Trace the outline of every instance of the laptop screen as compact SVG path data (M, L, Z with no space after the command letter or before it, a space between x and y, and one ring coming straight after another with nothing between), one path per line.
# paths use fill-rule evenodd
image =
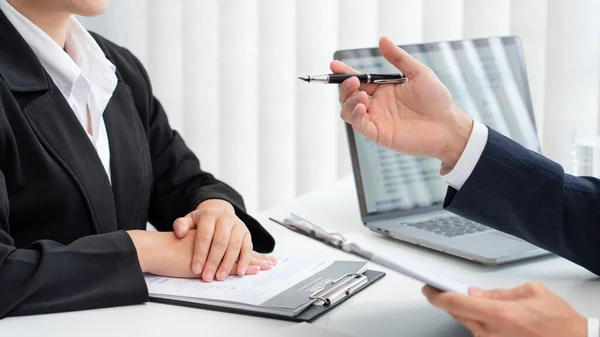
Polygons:
M458 105L475 119L535 151L539 151L539 143L536 131L521 45L518 37L499 37L481 39L432 43L402 46L411 55L431 68L449 89ZM440 162L436 159L405 156L379 146L355 132L348 124L347 129L355 176L358 189L362 216L393 211L413 210L442 204L448 186L439 175ZM393 73L398 71L381 56L377 48L337 51L335 58L344 62L361 72L370 73Z

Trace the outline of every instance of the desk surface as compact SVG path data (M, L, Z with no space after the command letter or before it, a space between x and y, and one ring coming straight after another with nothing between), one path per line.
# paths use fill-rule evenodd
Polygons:
M600 282L593 274L561 258L547 257L496 267L488 267L383 237L366 229L361 222L352 178L348 177L328 187L299 198L295 202L262 213L257 217L275 237L277 241L276 254L282 256L313 258L356 259L351 256L299 235L268 221L269 216L282 218L292 211L330 229L344 233L347 238L391 255L399 255L435 265L446 274L454 274L478 283L496 287L511 287L530 281L540 281L568 301L583 315L600 317L600 310L596 295L600 293ZM54 336L58 337L81 336L180 336L196 333L200 335L231 336L242 334L246 336L264 336L279 330L284 331L294 323L173 306L150 303L141 305L66 313L0 319L0 335L13 337L30 336ZM469 336L466 330L444 313L430 306L421 294L422 284L378 266L371 266L375 269L386 271L389 275L312 324L353 336Z

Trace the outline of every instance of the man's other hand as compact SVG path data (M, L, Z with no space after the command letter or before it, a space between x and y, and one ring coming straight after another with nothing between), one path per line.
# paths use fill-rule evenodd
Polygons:
M587 337L587 320L581 316L565 301L552 293L543 286L536 283L531 283L508 290L491 290L485 291L473 288L469 292L469 297L450 292L441 292L428 286L424 287L423 291L430 303L446 311L467 328L477 337L517 337Z

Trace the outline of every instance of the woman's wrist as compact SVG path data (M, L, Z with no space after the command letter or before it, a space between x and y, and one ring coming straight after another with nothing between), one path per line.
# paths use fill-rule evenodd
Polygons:
M153 245L150 244L152 234L159 234L157 233L153 233L142 230L131 230L126 232L130 237L136 249L139 263L143 273L151 272L152 259L151 255L152 249L149 248Z

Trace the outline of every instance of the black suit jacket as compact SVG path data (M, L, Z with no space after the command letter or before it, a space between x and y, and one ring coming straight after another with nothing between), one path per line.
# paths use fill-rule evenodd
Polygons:
M450 188L445 201L446 209L460 215L516 236L563 257L586 268L600 276L600 180L589 177L576 177L565 173L560 165L528 149L490 129L487 144L474 170L460 191Z
M242 198L231 188L200 169L198 160L186 146L179 134L171 129L160 103L154 98L147 75L140 63L130 52L98 36L93 35L108 58L117 68L118 84L104 113L111 154L111 185L96 151L70 107L33 52L4 15L0 14L0 317L74 310L141 303L149 298L134 245L125 230L145 229L147 220L160 231L171 231L173 220L191 211L202 201L213 198L223 199L233 203L237 214L250 229L255 250L271 252L275 241L255 220L245 213Z

